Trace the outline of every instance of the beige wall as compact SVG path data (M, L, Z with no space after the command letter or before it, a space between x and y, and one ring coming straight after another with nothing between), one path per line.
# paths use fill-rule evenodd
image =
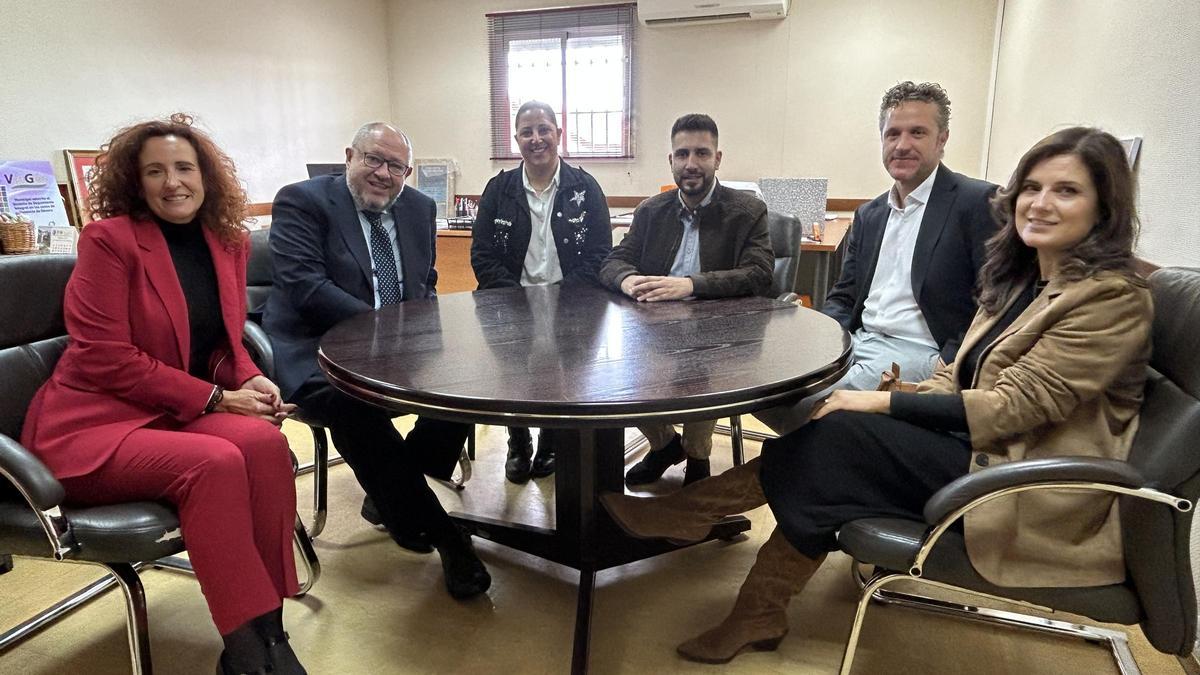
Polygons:
M1005 182L1023 151L1053 130L1075 124L1097 125L1119 136L1144 136L1138 168L1143 229L1138 254L1160 265L1200 265L1200 229L1192 200L1200 193L1200 110L1197 106L1197 93L1200 89L1200 4L1193 0L1055 0L1006 0L997 79L995 116L987 174L992 181Z
M305 162L337 160L357 125L366 119L387 117L389 110L385 0L242 2L226 0L184 4L130 0L95 2L51 0L40 2L4 2L0 14L4 71L0 95L0 157L22 159L52 158L64 180L61 148L96 148L118 128L136 120L181 110L193 113L237 164L253 201L270 201L281 185L306 177Z
M992 58L996 0L909 0L903 10L884 0L804 0L794 2L788 19L700 26L638 29L635 66L636 160L583 161L610 195L645 195L672 181L667 164L669 124L681 113L697 111L711 113L720 127L724 161L719 175L729 180L755 180L764 176L824 176L830 178L830 197L866 197L878 194L889 184L878 155L877 107L882 91L901 79L938 80L948 89L955 107L946 161L952 168L974 175L979 171ZM451 157L460 164L457 192L479 193L490 176L514 163L489 161L490 131L485 12L588 2L532 0L459 0L450 12L441 0L390 0L392 117L413 136L418 157ZM922 23L922 31L897 28L903 16L903 24Z

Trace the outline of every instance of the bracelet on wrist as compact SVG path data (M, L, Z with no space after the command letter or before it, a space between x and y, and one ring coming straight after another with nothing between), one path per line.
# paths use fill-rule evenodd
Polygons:
M218 404L223 400L224 388L219 385L214 385L214 388L204 409L205 414L213 412Z

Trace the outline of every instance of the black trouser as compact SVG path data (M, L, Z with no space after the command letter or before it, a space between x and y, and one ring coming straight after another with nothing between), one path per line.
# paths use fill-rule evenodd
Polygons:
M538 446L539 453L544 451L544 449L554 449L556 445L561 443L556 434L562 430L542 428L539 433ZM527 427L515 427L509 426L508 430L510 442L518 447L526 441L532 442L531 429ZM436 477L441 477L431 473L429 475ZM459 456L455 454L455 459Z
M471 429L471 425L419 417L407 440L393 426L391 413L338 391L322 378L315 378L305 383L291 398L309 416L325 423L338 450L353 470L358 481L377 507L385 526L395 534L415 536L424 531L435 544L456 534L452 521L425 480L425 473L441 478L448 477Z
M526 427L510 427L508 429L509 437L513 445L520 447L525 441L532 441L530 429Z

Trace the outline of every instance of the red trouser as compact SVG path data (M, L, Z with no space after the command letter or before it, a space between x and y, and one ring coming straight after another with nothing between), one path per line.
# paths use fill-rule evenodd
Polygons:
M280 607L282 598L294 595L298 589L292 543L296 509L295 485L286 437L268 422L239 415L213 412L180 427L173 424L138 429L127 436L112 457L93 473L62 480L70 502L87 505L147 500L165 501L176 507L190 560L218 631L224 636L250 619Z

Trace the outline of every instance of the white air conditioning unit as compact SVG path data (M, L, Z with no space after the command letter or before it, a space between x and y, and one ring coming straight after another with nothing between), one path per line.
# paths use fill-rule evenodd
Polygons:
M782 19L786 17L789 7L789 0L638 0L638 15L641 22L648 26L664 26L715 23L741 20Z

